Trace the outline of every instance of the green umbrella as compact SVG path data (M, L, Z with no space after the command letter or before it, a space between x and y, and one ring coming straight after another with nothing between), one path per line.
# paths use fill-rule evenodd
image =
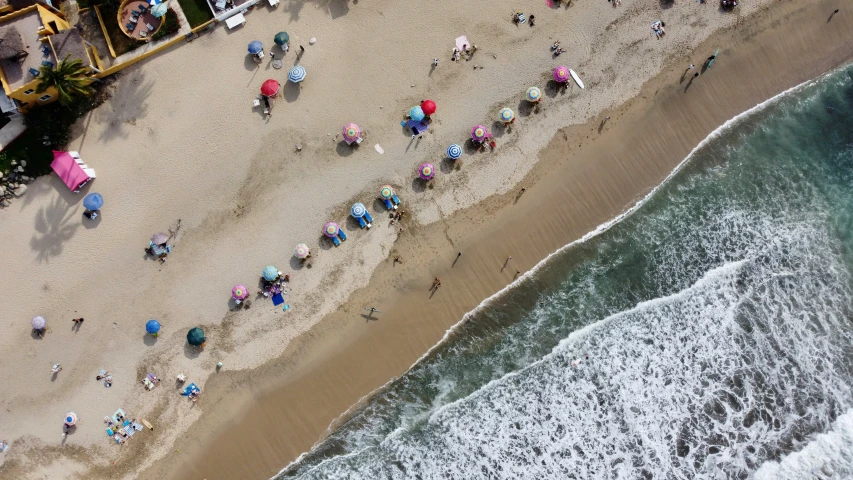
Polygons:
M190 329L187 335L187 340L190 345L196 346L200 346L205 342L206 338L203 330L199 327L195 327Z
M282 46L287 43L289 42L289 35L285 32L280 32L274 36L274 41L277 45Z

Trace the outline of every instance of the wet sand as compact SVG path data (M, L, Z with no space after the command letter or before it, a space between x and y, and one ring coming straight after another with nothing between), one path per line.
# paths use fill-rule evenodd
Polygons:
M749 24L715 34L677 65L673 65L645 85L639 97L585 125L563 129L540 155L540 161L514 192L494 197L425 227L404 220L404 231L385 262L374 272L368 287L358 290L340 310L291 343L283 356L253 371L224 372L209 380L203 401L204 416L176 444L173 451L138 478L190 479L269 478L333 429L348 409L393 378L402 374L470 310L512 282L517 271L525 272L553 252L628 209L664 179L702 139L727 120L778 93L853 59L853 15L836 15L830 23L826 19L839 2L825 1L802 4L780 4L751 18ZM721 54L712 68L691 82L689 78L719 46ZM434 277L441 278L441 286L433 295L429 290ZM364 309L371 305L382 311L370 319ZM682 73L690 62L699 66L687 76ZM399 255L404 263L394 265L393 258ZM376 223L388 222L377 214ZM604 116L612 117L602 128Z

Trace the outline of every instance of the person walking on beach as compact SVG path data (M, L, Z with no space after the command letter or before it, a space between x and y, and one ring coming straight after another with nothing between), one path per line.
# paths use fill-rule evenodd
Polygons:
M462 253L460 252L458 252L457 257L457 259L462 256Z
M835 9L828 19L827 22L831 21L835 14L839 13L839 9Z
M687 70L690 70L695 68L695 65L694 64L690 64L687 68Z

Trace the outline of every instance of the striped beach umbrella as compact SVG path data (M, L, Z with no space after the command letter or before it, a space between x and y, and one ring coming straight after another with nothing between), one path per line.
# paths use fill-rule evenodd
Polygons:
M361 203L355 203L351 208L351 215L356 218L360 218L364 216L367 212L366 207Z
M323 232L327 237L332 238L338 235L340 229L338 225L334 222L327 222L323 228Z
M310 253L309 247L306 244L302 243L296 246L294 253L295 256L300 259L304 259L308 257Z
M380 189L379 194L380 198L387 200L391 199L394 193L394 192L393 188L389 185L383 185Z
M500 120L505 123L509 123L513 121L514 119L514 112L509 108L505 108L500 109L499 116Z
M157 334L161 328L161 324L155 319L151 319L147 321L146 326L146 332L150 334Z
M282 46L287 43L289 42L289 35L285 32L281 32L277 33L274 38L274 41L277 45Z
M448 157L454 160L459 159L462 154L462 149L460 145L456 144L451 144L447 149L446 153Z
M264 279L268 281L274 281L278 276L278 269L274 266L269 265L265 267L262 273Z
M419 175L421 179L428 181L434 177L434 168L432 164L428 163L425 163L420 166L419 171Z
M343 127L343 134L344 140L348 143L354 142L360 138L361 132L359 126L353 123L349 123Z
M415 106L410 109L409 113L409 117L413 120L419 122L425 119L425 113L420 106Z
M255 41L250 42L248 46L248 50L250 54L255 55L256 55L262 51L263 49L262 43L257 40L253 40Z
M77 414L73 412L69 412L65 415L64 424L68 426L72 426L76 424L77 420Z
M89 194L84 198L83 203L84 208L91 211L98 210L102 207L104 202L102 196L98 193L94 192Z
M300 65L296 65L289 72L288 76L288 80L294 83L298 83L304 80L306 75L306 71L304 67Z
M261 89L261 94L269 97L274 96L279 92L280 86L279 82L273 79L268 79L262 84Z
M46 326L46 320L44 317L40 316L36 316L32 318L32 325L33 329L37 330L41 330L45 328Z
M431 115L435 113L437 107L434 101L428 99L421 101L421 108L423 112L427 115Z
M232 297L237 300L243 300L249 296L249 292L246 286L241 284L237 284L232 289Z
M541 90L537 87L533 86L528 88L525 94L525 99L530 102L535 103L539 102L541 99Z
M485 139L488 134L486 127L482 125L477 125L472 129L471 134L472 139L476 141L481 142Z
M565 66L558 66L554 69L553 74L555 81L562 83L568 81L570 77L569 69Z

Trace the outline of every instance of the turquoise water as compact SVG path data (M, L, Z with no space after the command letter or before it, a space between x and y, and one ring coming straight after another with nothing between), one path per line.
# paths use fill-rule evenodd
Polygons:
M719 478L843 478L853 476L853 322L853 251L853 67L846 67L784 94L732 120L696 148L681 169L631 213L597 235L559 251L513 287L471 313L447 339L397 381L391 383L331 437L282 471L276 478L619 478L642 479Z

